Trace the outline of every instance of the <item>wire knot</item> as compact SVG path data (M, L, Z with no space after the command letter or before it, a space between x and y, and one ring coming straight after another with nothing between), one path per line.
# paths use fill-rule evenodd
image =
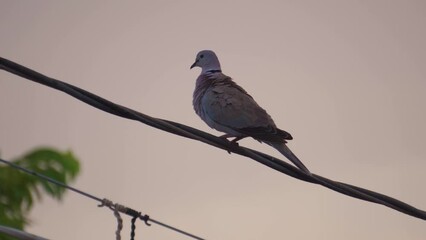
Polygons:
M143 221L144 221L147 226L151 226L151 224L147 222L151 219L150 218L149 215L145 215L147 214L143 215L140 215L139 218Z
M110 208L112 208L113 204L114 204L111 200L104 198L103 200L102 198L101 204L98 204L98 207L102 207L106 206Z

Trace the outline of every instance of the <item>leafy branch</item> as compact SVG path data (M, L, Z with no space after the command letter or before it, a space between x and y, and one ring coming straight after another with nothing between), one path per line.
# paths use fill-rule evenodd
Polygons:
M44 193L53 198L61 201L65 191L63 187L50 183L39 178L16 170L8 166L0 166L0 225L4 225L23 230L26 225L30 222L27 216L33 205L35 200L41 200ZM50 177L60 182L67 183L75 179L80 169L80 165L78 159L69 151L62 152L54 149L46 147L33 150L20 157L13 160L13 163L39 173ZM1 236L0 239L6 239Z

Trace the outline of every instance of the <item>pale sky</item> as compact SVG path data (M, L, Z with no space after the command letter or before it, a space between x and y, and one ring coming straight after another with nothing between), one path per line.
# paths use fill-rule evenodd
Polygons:
M188 70L197 52L204 49L214 50L221 61L223 71L246 89L273 118L279 127L291 133L295 139L288 145L314 173L389 195L422 209L426 209L426 150L425 145L426 123L426 1L272 1L259 3L244 1L34 1L0 0L0 56L4 57L149 115L179 122L219 135L200 120L191 107L192 94L199 69ZM133 121L127 120L104 113L60 92L0 71L0 150L3 158L11 159L36 146L52 146L63 150L70 149L81 159L82 172L73 186L102 198L107 198L148 214L156 219L208 239L321 239L423 239L426 234L425 222L385 207L351 198L321 187L296 180L246 158L194 141L175 136ZM31 213L32 224L28 231L50 239L115 239L116 221L111 211L98 208L96 202L69 191L61 204L46 197ZM147 227L138 221L136 239L190 239L184 236L155 225ZM274 149L250 139L244 139L240 144L281 157ZM129 238L130 217L124 217L123 239Z

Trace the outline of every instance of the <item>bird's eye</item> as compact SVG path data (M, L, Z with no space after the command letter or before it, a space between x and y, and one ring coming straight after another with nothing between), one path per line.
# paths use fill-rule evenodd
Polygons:
M200 55L200 58L203 58L204 56L205 55Z

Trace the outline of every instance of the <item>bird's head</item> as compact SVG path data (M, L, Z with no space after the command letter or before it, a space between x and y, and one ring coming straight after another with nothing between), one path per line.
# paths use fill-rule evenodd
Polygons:
M219 61L216 55L213 51L209 50L202 50L197 54L195 62L191 65L191 69L196 66L201 68L202 69L202 73L205 73L211 71L221 71L221 69Z

